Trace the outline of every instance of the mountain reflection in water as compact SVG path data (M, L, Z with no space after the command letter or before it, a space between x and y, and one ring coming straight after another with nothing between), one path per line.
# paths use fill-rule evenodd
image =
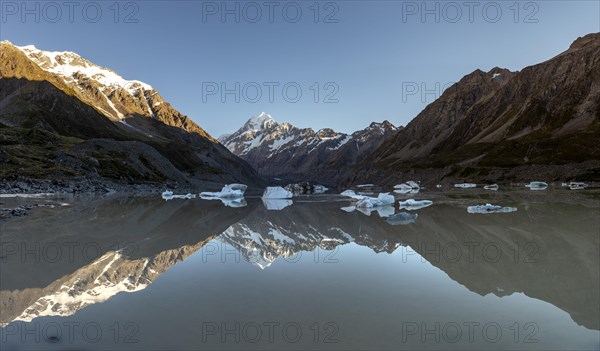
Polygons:
M282 206L268 206L257 199L247 199L246 207L226 207L219 202L138 198L74 199L71 207L41 208L24 218L10 220L2 225L3 254L0 269L0 323L52 320L115 320L115 311L128 310L123 320L138 321L140 332L135 348L146 349L155 342L152 330L161 329L160 316L172 322L171 314L180 316L182 328L167 331L171 343L186 348L227 348L227 344L203 344L186 335L199 316L187 312L206 309L207 315L220 320L306 320L313 315L316 322L339 322L339 343L310 345L300 347L333 348L364 347L389 348L428 348L430 343L402 344L402 339L388 340L385 329L375 326L350 332L343 323L389 318L390 311L405 308L412 324L418 314L422 320L446 321L460 318L445 310L455 303L450 292L446 302L427 290L411 291L426 286L436 290L466 288L459 296L471 299L474 292L480 301L505 297L550 303L541 309L564 310L570 317L569 326L578 330L560 337L584 340L599 338L599 211L597 198L583 195L541 196L518 192L511 194L460 196L434 195L434 205L413 212L419 214L401 225L392 225L377 213L341 210L350 205L349 201L311 201L311 197ZM467 213L466 207L492 201L518 208L518 212L480 215ZM472 309L466 304L464 320L492 320L492 310ZM136 308L136 300L149 302L154 319L149 319L148 310ZM260 344L261 348L298 348L298 344ZM119 344L85 344L85 348L120 348ZM446 274L431 281L424 280L430 270ZM269 304L286 306L284 310L270 313ZM12 343L9 337L6 345L28 349L32 345ZM397 291L380 291L401 280ZM551 325L557 321L533 320L538 325ZM52 348L46 343L36 343L33 348ZM194 308L184 303L195 295ZM219 313L204 304L217 304ZM509 347L520 349L525 345L516 343ZM243 302L251 296L253 307ZM377 312L381 304L391 307ZM181 268L168 270L182 261ZM394 275L399 268L406 276ZM196 276L198 284L186 280ZM443 341L435 347L448 347ZM412 312L411 304L421 308ZM324 314L331 309L342 312ZM286 283L296 288L289 292ZM361 285L368 281L378 285ZM396 334L402 334L398 324Z

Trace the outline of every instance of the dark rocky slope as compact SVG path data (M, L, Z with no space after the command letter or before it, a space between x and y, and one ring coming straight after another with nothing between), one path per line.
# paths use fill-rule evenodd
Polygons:
M600 138L600 33L594 33L576 40L567 51L547 61L516 72L495 68L489 72L476 70L446 90L441 97L429 105L401 131L386 141L364 162L346 172L344 183L362 182L366 180L392 184L404 177L416 177L426 182L437 182L444 178L490 181L530 180L535 177L544 180L576 179L600 180L600 147L597 142Z
M109 89L87 78L69 80L55 73L47 71L33 61L21 49L3 41L0 45L0 132L1 138L0 161L3 165L1 174L3 181L22 177L41 179L60 179L78 177L93 179L106 179L123 183L154 183L161 184L165 182L192 184L200 182L243 182L251 185L263 183L250 165L232 154L187 117L183 116L163 101L152 110L143 114L136 110L133 100L146 101L142 89L126 93L133 102L119 104L118 111L111 114L101 102ZM149 103L161 97L155 93ZM118 86L111 94L120 91Z

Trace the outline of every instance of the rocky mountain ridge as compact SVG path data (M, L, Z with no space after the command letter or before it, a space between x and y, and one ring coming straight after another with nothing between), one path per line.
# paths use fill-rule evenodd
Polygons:
M390 184L400 181L403 174L417 176L426 183L434 184L445 178L458 180L473 179L496 182L526 180L535 177L547 181L575 179L600 180L600 149L597 142L600 138L600 33L593 33L578 39L564 52L551 59L516 72L495 68L488 72L477 70L469 74L445 91L440 98L431 103L403 129L380 145L366 161L353 168L347 169L342 183L362 182L367 180Z
M0 44L0 77L2 84L0 91L0 130L3 139L2 146L3 178L25 177L39 179L60 179L76 177L103 178L126 183L162 183L166 181L181 183L236 181L251 184L263 183L247 163L233 155L187 116L182 115L169 104L150 86L142 82L125 80L114 72L96 65L71 52L46 52L30 46L19 47L5 41Z
M353 164L361 160L382 143L385 138L397 132L399 128L387 121L380 123L373 122L365 129L349 134L336 132L332 129L326 128L316 131L311 128L299 128L287 122L279 123L268 114L264 112L251 118L236 132L220 137L219 141L232 152L250 163L260 174L272 177L279 177L295 181L311 180L320 181L334 179L326 179L322 176L334 163Z

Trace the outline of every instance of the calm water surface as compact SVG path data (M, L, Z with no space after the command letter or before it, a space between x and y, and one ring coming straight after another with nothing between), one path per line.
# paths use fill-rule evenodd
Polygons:
M249 197L246 207L230 208L217 201L106 197L92 198L0 199L6 207L18 202L65 203L69 206L33 209L28 216L8 220L1 223L0 313L2 350L95 350L306 349L433 349L596 350L600 348L600 194L593 191L513 191L493 193L474 190L412 194L412 198L433 200L431 207L408 211L390 208L370 213L350 210L350 201L329 195L293 199L295 203L267 203ZM516 213L468 214L467 206L487 203L516 207ZM394 226L383 218L394 211L418 215Z

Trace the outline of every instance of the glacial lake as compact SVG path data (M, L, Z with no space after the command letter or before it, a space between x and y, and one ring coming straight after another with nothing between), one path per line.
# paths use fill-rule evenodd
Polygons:
M417 349L598 350L600 346L600 193L596 190L573 191L558 189L531 191L518 189L494 192L477 189L397 195L397 199L415 198L433 200L433 205L416 210L389 209L371 214L349 209L352 201L332 195L294 197L293 204L265 204L258 198L247 198L245 207L226 207L219 201L177 199L165 202L158 196L131 198L112 196L87 197L2 198L3 207L21 203L50 203L64 206L33 208L27 216L5 220L1 224L0 283L1 350L212 350L225 349L412 350ZM488 203L517 208L513 213L468 214L466 207ZM408 212L408 220L391 224L383 218L391 213Z

